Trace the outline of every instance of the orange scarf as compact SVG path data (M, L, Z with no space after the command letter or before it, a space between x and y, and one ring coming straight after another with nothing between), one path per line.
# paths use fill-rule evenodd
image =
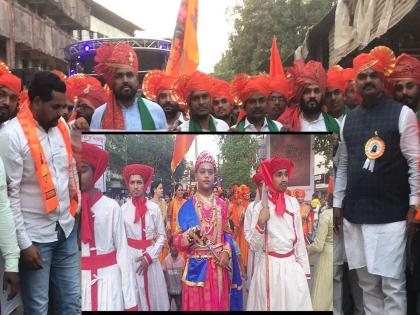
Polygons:
M34 162L37 179L40 186L42 196L47 214L55 210L58 206L59 202L46 157L44 151L37 135L36 124L31 112L29 108L24 108L18 112L17 118L21 125L28 142L32 157ZM61 133L65 144L68 156L69 169L73 174L73 182L76 191L70 196L70 211L71 215L75 216L78 206L78 190L72 163L73 156L70 135L65 122L61 117L57 126Z

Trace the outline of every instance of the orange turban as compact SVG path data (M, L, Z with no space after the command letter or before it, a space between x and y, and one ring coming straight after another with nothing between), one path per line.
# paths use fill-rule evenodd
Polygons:
M326 87L328 88L339 89L344 95L348 84L348 82L344 76L344 70L339 66L334 66L328 70L327 75L327 82Z
M420 61L416 58L409 55L402 53L396 60L396 65L394 71L389 78L395 82L399 80L403 80L407 79L415 81L418 84L420 84Z
M305 64L303 60L295 60L293 67L288 69L287 77L290 85L294 87L294 95L298 103L302 97L305 88L310 85L319 85L323 95L325 93L327 78L325 70L323 66L320 62L314 61L310 61Z
M150 184L154 174L154 168L150 166L141 164L130 164L132 165L128 165L123 168L122 173L126 185L128 188L130 176L133 175L140 175L145 183L144 187L144 191L146 191Z
M172 91L176 102L184 106L189 104L191 94L195 91L207 91L210 95L213 79L211 76L200 71L196 71L190 75L182 75L175 80L172 86Z
M124 42L116 44L104 44L96 50L95 61L97 64L94 69L96 73L102 75L106 81L109 86L112 87L114 81L116 69L118 67L128 67L137 75L139 67L138 62L137 56L132 46Z
M271 78L269 82L269 88L270 94L273 93L278 93L282 94L287 100L289 97L289 92L290 94L289 87L289 83L286 78L278 77L274 77L276 78Z
M10 90L15 94L19 96L21 89L21 79L18 77L12 74L7 66L2 62L0 62L0 87L4 87Z
M96 78L82 74L79 74L72 76L66 80L67 94L70 100L73 101L77 98L83 98L89 101L93 107L95 109L103 104L107 102L107 96L105 91L100 82Z
M270 82L268 77L263 75L253 76L249 76L246 74L238 74L232 81L230 87L230 91L233 97L236 102L244 104L250 97L254 93L261 93L264 97L268 97L270 93L269 86L269 82Z
M165 90L171 90L173 83L175 79L174 77L168 75L162 71L158 70L152 70L147 73L144 79L142 88L143 92L147 98L151 100L156 101L160 93Z
M297 197L305 197L305 190L301 189L295 189L293 193L294 196Z
M392 50L387 47L383 46L377 46L371 50L369 54L363 53L354 58L353 63L353 67L355 71L356 76L361 72L366 70L371 69L385 76L385 77L389 77L393 71L395 66L396 59L394 54Z
M210 93L212 98L225 98L231 103L233 103L233 97L230 92L230 86L228 82L222 80L214 79L213 78L213 82L212 87Z

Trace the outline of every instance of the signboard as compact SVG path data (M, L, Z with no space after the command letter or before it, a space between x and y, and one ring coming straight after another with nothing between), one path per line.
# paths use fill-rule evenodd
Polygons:
M289 189L291 190L299 188L305 190L306 195L305 199L309 201L314 191L314 154L312 149L313 145L313 136L309 135L271 135L267 137L267 157L284 157L293 161L294 165L294 171L292 176L289 180Z
M96 145L100 148L105 150L106 138L106 136L102 134L82 134L82 141L90 143ZM95 184L95 188L99 190L104 193L106 192L106 176L105 178L106 171L98 180Z

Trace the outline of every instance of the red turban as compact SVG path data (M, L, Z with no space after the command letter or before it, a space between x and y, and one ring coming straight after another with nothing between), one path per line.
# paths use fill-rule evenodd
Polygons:
M222 80L214 79L213 78L213 82L212 87L210 93L212 98L225 98L231 103L233 103L233 97L230 92L230 86L228 82Z
M326 83L327 88L338 89L342 92L343 96L345 94L347 85L348 85L348 82L344 76L344 70L339 66L334 66L328 70L327 75L327 85Z
M18 77L12 74L7 66L7 65L2 62L0 62L0 87L4 87L10 90L17 96L19 96L21 89L21 79Z
M150 184L154 174L154 169L148 165L136 164L132 164L124 167L122 171L124 180L128 189L129 186L129 180L131 175L140 175L144 182L144 191L145 193ZM132 197L132 202L136 210L135 214L134 223L136 223L143 217L147 210L146 202L147 202L145 195L141 198Z
M212 155L207 151L202 151L197 158L195 165L195 171L196 173L198 169L201 164L206 163L210 163L213 167L215 173L217 171L216 162Z
M269 86L269 77L261 75L255 76L249 76L246 74L238 74L232 81L230 87L230 91L235 101L235 102L244 104L250 97L254 93L261 93L264 97L268 97L270 93Z
M114 81L116 69L118 67L128 67L137 75L139 69L137 56L132 46L124 42L116 44L104 44L97 49L95 57L95 61L97 64L94 69L96 73L102 75L106 81L109 86L112 87Z
M80 99L82 98L87 100L91 103L93 110L107 102L107 95L104 89L101 84L96 78L82 74L78 74L73 76L72 76L66 80L67 94L69 99L73 102L76 98Z
M278 77L274 77L276 78L271 78L269 84L269 88L270 94L273 93L279 93L283 95L286 100L289 98L289 92L290 94L289 88L289 84L286 78Z
M253 181L256 186L257 186L263 182L264 180L263 175L259 172L257 172L252 178Z
M206 91L210 94L213 78L209 75L199 71L195 71L192 75L182 75L176 79L172 86L173 95L177 103L185 106L189 104L191 94L195 91Z
M263 174L264 181L267 185L271 193L269 198L276 206L276 213L279 215L283 215L286 209L285 197L283 192L277 190L277 189L274 185L272 177L275 172L281 169L287 169L289 178L291 178L294 170L294 165L292 161L288 159L279 157L274 157L266 160L261 163L259 170Z
M144 94L147 98L151 100L156 101L160 93L165 90L171 90L173 83L175 79L174 77L168 75L162 71L158 70L152 70L147 73L143 81L142 89Z
M396 60L396 65L394 71L390 77L395 83L399 80L412 80L416 82L416 83L420 85L420 61L416 58L409 55L402 53Z
M394 54L392 50L387 47L383 46L377 46L371 50L369 54L363 53L354 58L353 63L353 67L355 71L356 76L361 72L366 70L371 69L385 76L385 77L389 77L393 71L395 66L396 59Z
M293 193L294 196L297 197L305 197L305 190L301 189L295 189Z
M109 160L109 153L93 144L82 142L82 160L92 167L93 173L92 181L86 191L82 191L82 241L85 243L90 243L93 247L94 235L94 221L91 207L102 197L102 193L98 191L93 195L88 194L95 184L103 174L108 166Z
M305 88L310 85L318 85L321 90L323 95L325 93L327 77L325 70L321 63L316 61L310 61L305 64L303 60L295 60L293 66L288 69L287 77L290 85L294 87L294 97L298 103L302 97Z

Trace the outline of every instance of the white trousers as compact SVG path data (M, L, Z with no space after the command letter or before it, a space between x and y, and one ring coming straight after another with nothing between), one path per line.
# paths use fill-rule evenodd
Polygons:
M368 315L406 315L407 310L406 293L406 281L404 272L401 273L400 277L396 279L372 274L368 272L366 267L357 269L357 273L359 281L359 284L363 291L363 298L365 314Z

